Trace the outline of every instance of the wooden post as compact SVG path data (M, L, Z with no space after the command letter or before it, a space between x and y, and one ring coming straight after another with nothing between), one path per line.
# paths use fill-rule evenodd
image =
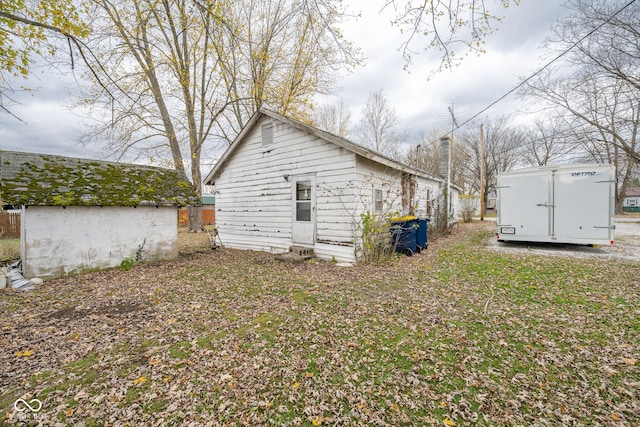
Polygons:
M484 182L485 178L485 174L484 167L485 169L484 152L484 140L483 123L480 126L480 220L484 222L485 206L485 193L484 188L485 184Z

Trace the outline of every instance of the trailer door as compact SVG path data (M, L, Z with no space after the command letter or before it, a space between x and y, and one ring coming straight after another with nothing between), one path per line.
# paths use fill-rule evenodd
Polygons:
M556 233L560 239L577 243L583 240L590 243L599 241L603 244L609 244L613 237L613 218L611 201L613 180L605 170L592 168L588 168L583 171L569 170L556 170L554 187L555 191L555 227ZM602 203L594 203L594 201L609 201Z
M501 238L508 240L530 240L535 241L541 238L547 238L550 234L550 219L552 215L551 186L550 174L537 172L500 176L498 180L498 213L499 217L498 232Z

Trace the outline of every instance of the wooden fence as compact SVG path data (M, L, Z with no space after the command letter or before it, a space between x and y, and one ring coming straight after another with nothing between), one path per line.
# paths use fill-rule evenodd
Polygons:
M203 226L210 225L215 225L215 211L211 205L203 208L202 212L202 216ZM189 226L188 212L184 208L179 210L178 223L178 227L182 228Z
M11 238L20 238L20 220L21 216L19 212L0 212L0 238L6 239Z

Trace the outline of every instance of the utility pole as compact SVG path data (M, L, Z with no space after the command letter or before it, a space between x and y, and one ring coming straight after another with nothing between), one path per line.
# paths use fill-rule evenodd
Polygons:
M452 119L451 142L448 148L448 158L447 173L446 184L447 216L447 227L449 224L449 219L451 215L451 198L451 157L452 149L454 142L454 131L458 125L455 117L454 110L454 103L448 108Z
M484 191L485 172L484 149L484 137L483 124L480 124L480 220L484 221L485 208Z

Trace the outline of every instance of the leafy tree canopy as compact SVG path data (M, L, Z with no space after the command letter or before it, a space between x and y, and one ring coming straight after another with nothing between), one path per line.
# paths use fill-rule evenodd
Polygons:
M40 55L53 52L53 47L46 42L51 35L57 35L73 38L86 36L89 32L87 25L80 20L78 11L74 3L68 0L1 0L0 5L0 75L9 74L27 76L33 55Z

